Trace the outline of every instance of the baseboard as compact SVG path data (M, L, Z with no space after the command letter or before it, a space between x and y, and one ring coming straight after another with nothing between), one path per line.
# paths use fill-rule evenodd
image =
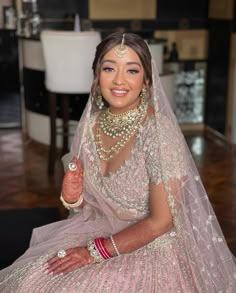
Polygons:
M179 124L180 128L184 134L191 133L197 133L195 132L199 133L200 131L200 133L204 132L204 124L202 123L181 123Z
M227 138L221 133L213 128L209 126L205 125L205 126L204 130L206 135L212 135L214 137L226 142L228 142Z
M221 133L218 131L214 129L209 126L205 126L204 131L205 136L211 139L215 140L217 139L224 143L234 152L236 152L236 145L229 141L226 136Z

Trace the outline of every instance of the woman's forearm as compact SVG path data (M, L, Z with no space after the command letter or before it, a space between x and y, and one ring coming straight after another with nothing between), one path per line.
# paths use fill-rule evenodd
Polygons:
M173 226L173 222L169 220L165 221L160 221L154 220L150 216L139 222L113 235L113 238L119 252L122 254L128 253L138 249L146 245L152 241L156 238L169 231ZM116 252L114 247L110 239L105 239L105 246L111 254L111 255L115 256Z

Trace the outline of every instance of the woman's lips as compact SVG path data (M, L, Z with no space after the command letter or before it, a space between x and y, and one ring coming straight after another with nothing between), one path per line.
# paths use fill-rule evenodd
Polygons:
M111 91L114 96L122 97L127 95L128 91L129 90L119 89L112 89Z

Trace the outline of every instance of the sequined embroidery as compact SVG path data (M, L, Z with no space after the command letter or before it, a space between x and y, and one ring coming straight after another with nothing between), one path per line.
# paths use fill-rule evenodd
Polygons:
M116 172L107 177L101 176L100 164L93 141L93 137L92 128L96 119L95 115L91 121L90 130L84 146L85 153L90 161L90 169L88 172L94 183L104 195L109 202L116 207L115 210L119 214L125 215L136 221L148 215L149 211L148 201L149 195L149 185L151 181L157 184L163 181L167 181L173 178L182 178L186 173L184 163L180 161L182 160L181 148L178 147L179 143L170 130L166 130L169 126L167 119L163 116L159 114L159 122L156 126L154 118L150 117L141 128L138 134L129 158L125 162ZM174 199L168 190L168 195L167 200L169 204L173 218L177 213L174 208ZM165 175L159 171L163 169L160 163L159 157L160 153L166 157L166 165L163 167L166 169ZM180 167L175 168L176 165Z

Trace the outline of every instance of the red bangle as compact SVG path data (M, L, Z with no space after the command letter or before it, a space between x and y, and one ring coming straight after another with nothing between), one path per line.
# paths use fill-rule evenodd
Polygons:
M107 259L108 257L104 251L102 247L102 245L100 239L101 238L96 238L95 240L94 238L94 243L97 250L102 257L103 259Z
M108 258L112 258L112 256L107 249L104 244L105 240L105 238L99 238L102 240L100 240L102 244L102 247L108 257Z
M100 254L104 259L108 259L112 257L111 255L105 247L104 244L104 240L106 240L102 237L100 238L98 238L94 239L94 243L97 249Z

